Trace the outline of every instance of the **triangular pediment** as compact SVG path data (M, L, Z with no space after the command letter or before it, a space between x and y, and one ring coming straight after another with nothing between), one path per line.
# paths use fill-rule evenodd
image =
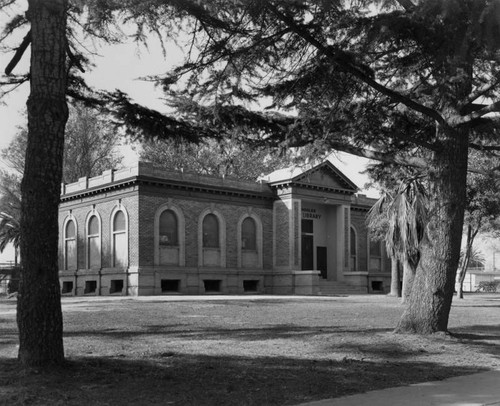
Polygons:
M330 189L335 189L352 191L353 193L358 191L358 187L339 170L332 164L328 160L318 165L293 178L294 183Z
M261 178L272 186L287 184L292 184L331 190L336 190L346 192L354 193L358 191L358 187L337 168L329 161L325 161L320 164L308 168L293 167L276 171L269 175Z

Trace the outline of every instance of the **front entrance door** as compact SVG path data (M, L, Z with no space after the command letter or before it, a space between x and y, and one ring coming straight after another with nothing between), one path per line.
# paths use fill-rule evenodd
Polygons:
M302 270L314 270L314 260L313 256L314 252L314 243L313 224L313 220L302 220Z
M321 277L325 279L327 278L327 247L322 247L318 246L317 249L317 268L321 273Z

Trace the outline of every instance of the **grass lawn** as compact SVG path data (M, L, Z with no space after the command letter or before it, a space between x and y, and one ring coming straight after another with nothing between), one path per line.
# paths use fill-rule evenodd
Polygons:
M22 370L16 365L17 345L17 330L15 322L15 300L0 299L0 405L287 405L461 375L500 367L500 295L476 294L454 302L449 323L452 336L417 337L390 333L402 311L399 299L383 296L317 297L241 297L235 300L213 295L203 299L185 296L133 298L63 298L66 366L56 371Z

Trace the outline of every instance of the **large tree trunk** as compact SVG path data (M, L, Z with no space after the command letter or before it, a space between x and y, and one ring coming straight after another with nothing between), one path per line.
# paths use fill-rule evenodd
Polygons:
M62 168L65 123L68 115L66 100L66 67L65 63L66 41L66 0L30 0L27 16L31 23L32 36L30 82L31 90L27 104L28 110L28 140L24 173L22 184L21 233L21 247L22 269L18 300L17 317L20 344L18 358L24 366L44 366L63 363L64 359L62 332L62 318L58 272L58 209Z
M394 256L392 257L391 258L391 284L389 296L401 297L400 280L399 267L399 263L398 259Z
M427 230L427 235L423 238L420 259L407 306L396 328L395 332L408 333L427 334L447 331L448 321L453 296L456 273L459 260L466 192L467 153L468 145L468 135L466 131L461 132L449 130L440 134L441 148L434 152L430 168L429 182L430 208L431 218Z

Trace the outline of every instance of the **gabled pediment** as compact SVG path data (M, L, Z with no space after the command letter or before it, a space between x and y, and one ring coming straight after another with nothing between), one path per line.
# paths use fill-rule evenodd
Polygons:
M358 187L337 168L329 161L325 161L320 164L308 168L288 168L276 171L262 179L267 182L272 186L287 184L324 189L341 191L353 193L358 192Z
M329 161L326 161L318 165L297 176L293 180L294 183L302 184L324 188L333 189L342 189L352 191L353 193L358 191L358 187Z

